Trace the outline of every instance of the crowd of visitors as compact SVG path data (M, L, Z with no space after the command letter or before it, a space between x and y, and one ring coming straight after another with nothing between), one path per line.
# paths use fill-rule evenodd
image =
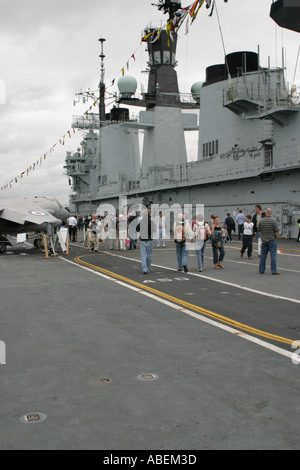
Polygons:
M240 251L241 259L246 252L248 260L252 260L253 242L254 237L258 244L258 255L260 259L259 273L265 274L267 256L270 252L272 274L277 275L281 274L277 271L277 242L279 234L278 222L272 216L272 212L269 207L263 212L261 206L257 203L254 216L246 215L240 209L235 220L228 212L222 225L219 216L210 215L210 221L204 221L203 214L198 214L191 222L183 213L179 213L172 227L176 252L177 266L178 271L188 272L188 263L189 253L192 249L196 254L199 273L204 269L204 259L206 247L210 243L212 250L213 264L215 269L224 269L225 243L232 243L232 232L236 231L237 225L237 238L243 242ZM90 216L72 216L68 219L69 239L73 242L77 241L77 232L84 229L89 231L90 247L91 251L97 252L99 248L99 241L108 238L111 250L128 250L136 249L138 237L140 241L142 271L145 275L152 270L151 266L153 245L155 239L157 248L166 246L166 218L162 211L153 219L149 209L140 214L121 214L110 217L106 216L101 218L94 214Z

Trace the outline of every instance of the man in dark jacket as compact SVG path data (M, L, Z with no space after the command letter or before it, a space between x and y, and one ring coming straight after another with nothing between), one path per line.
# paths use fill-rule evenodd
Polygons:
M142 267L142 273L146 274L151 271L151 267L153 244L153 236L155 227L154 222L151 218L151 214L150 210L146 210L143 215L136 228L136 230L140 235L140 244Z
M261 243L261 238L260 234L258 230L258 226L261 220L265 217L265 213L262 210L260 205L258 203L255 207L255 213L253 217L252 216L252 221L254 225L253 227L253 231L254 237L256 237L258 244L258 255L260 258L261 254L261 247L262 241Z

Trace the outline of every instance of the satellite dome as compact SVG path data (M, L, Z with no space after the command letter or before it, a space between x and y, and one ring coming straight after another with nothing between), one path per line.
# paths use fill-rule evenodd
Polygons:
M203 83L201 82L197 82L193 84L191 88L191 92L194 100L198 103L200 103L200 93Z
M129 98L133 95L135 94L137 87L137 82L135 78L131 76L122 76L118 81L118 85L119 91L122 97Z

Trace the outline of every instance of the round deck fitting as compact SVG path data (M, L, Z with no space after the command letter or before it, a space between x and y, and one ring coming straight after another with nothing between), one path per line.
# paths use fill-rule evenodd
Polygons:
M145 373L138 375L137 379L144 381L152 381L158 379L158 375L157 374L149 373Z
M30 413L23 415L20 419L21 422L26 424L39 423L43 421L47 418L47 415L43 413L37 412L34 412Z

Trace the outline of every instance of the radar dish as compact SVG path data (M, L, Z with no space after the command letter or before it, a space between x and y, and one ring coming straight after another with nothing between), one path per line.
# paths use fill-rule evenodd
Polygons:
M191 88L191 93L194 100L198 103L200 103L200 94L203 83L201 82L197 82L193 84Z
M135 78L131 76L122 76L118 81L118 86L120 94L124 97L130 98L131 96L135 94L137 87L137 82Z

